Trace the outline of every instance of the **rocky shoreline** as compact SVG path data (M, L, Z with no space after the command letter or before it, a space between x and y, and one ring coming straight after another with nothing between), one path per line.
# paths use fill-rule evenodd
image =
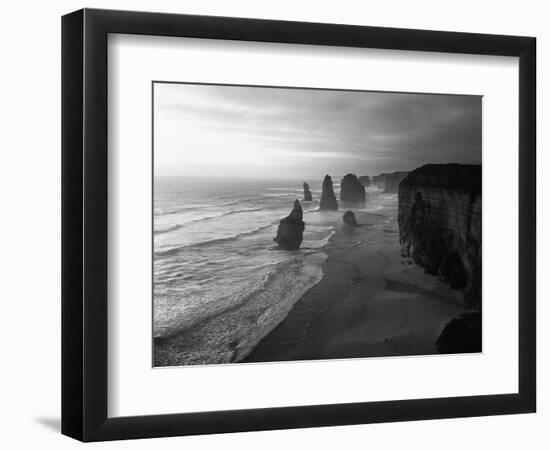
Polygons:
M225 352L215 352L207 358L201 353L185 356L200 361L248 362L304 360L384 356L422 355L481 351L481 167L454 164L438 165L430 164L411 171L400 181L398 193L387 193L378 186L366 190L357 175L348 174L341 179L339 205L330 175L324 176L318 209L307 208L308 213L318 214L323 220L308 224L300 200L296 199L289 214L279 221L271 250L290 252L300 258L318 248L322 257L314 266L315 273L301 265L289 266L289 277L282 289L288 291L295 280L294 270L303 270L311 282L277 315L272 315L283 295L266 290L262 294L270 297L271 306L261 313L262 322L254 322L255 339L233 339ZM180 364L180 350L192 343L199 349L210 344L219 329L226 330L217 337L222 341L235 331L223 327L230 317L234 325L241 321L239 308L171 336L155 339L155 366ZM321 223L332 230L320 247L301 246ZM312 196L309 185L303 182L304 198ZM250 308L256 308L259 298L250 296Z
M400 183L398 220L400 232L400 243L405 254L429 273L440 277L452 287L464 291L464 300L469 306L480 309L481 302L481 166L450 164L441 165L429 164L413 171Z
M384 192L397 191L391 223L386 223L376 214L350 210L345 212L341 223L326 249L328 257L323 266L324 278L298 301L285 319L254 348L241 362L324 359L354 357L418 355L441 353L481 352L481 170L481 166L450 164L429 164L410 172L384 174ZM349 174L341 182L341 202L365 203L365 188L354 174ZM331 178L328 174L324 179L320 210L338 209ZM374 177L367 181L380 190L381 178Z
M323 266L323 279L306 293L293 307L287 317L264 338L241 362L284 361L381 356L424 355L439 353L436 342L446 324L469 310L462 301L460 292L452 289L439 279L428 274L410 259L402 256L398 238L399 232L396 219L388 224L379 213L356 212L357 220L366 226L359 228L341 222L331 240L324 250L328 257ZM397 195L395 205L394 217L397 217Z

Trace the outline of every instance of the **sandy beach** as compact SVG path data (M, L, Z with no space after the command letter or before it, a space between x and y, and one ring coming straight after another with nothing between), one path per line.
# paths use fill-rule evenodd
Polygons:
M322 280L305 294L293 307L287 317L262 340L241 362L283 361L378 356L420 355L437 353L435 342L442 329L448 321L468 310L462 299L462 293L451 289L436 277L427 274L409 258L402 256L399 244L399 235L396 214L385 215L365 212L356 212L357 221L365 226L354 228L342 223L336 226L336 232L325 249L328 257L322 268L324 275ZM397 194L394 205L397 210ZM342 206L342 214L347 210Z

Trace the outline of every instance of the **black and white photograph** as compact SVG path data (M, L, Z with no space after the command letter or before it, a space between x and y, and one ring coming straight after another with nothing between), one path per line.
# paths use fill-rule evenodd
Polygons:
M482 352L482 167L482 96L208 84L153 81L153 367L447 354Z
M81 450L89 442L92 449L329 450L357 447L406 450L549 449L550 391L540 384L550 373L550 276L550 176L550 128L538 119L550 106L550 30L546 3L534 0L515 2L463 0L453 8L436 0L363 2L212 0L162 1L130 0L45 1L4 2L2 34L3 194L2 400L0 449Z

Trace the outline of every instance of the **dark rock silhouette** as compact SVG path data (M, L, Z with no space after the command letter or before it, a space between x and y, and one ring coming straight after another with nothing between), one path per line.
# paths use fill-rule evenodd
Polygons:
M369 176L365 175L366 176L361 176L360 175L359 180L363 185L363 186L367 188L370 187L371 183L371 179Z
M355 215L352 211L346 211L343 216L343 222L348 225L356 227L360 227L361 226L357 221Z
M338 204L334 193L332 181L331 177L327 174L324 179L322 187L322 191L320 203L320 210L338 210Z
M481 165L441 164L430 164L414 170L400 183L398 202L398 217L400 240L404 254L411 257L415 263L425 268L427 273L439 276L454 288L463 289L465 302L473 308L479 308L481 304Z
M383 173L379 175L372 177L371 185L375 187L382 190L386 193L397 193L399 189L399 185L402 180L407 176L409 172L395 172L391 173Z
M312 201L312 194L309 188L309 187L308 183L304 182L303 184L304 194L304 201Z
M359 180L354 174L347 174L342 180L341 185L341 189L340 198L342 202L363 203L365 202L365 189L363 185Z
M295 250L299 248L303 239L303 232L305 228L305 224L303 221L303 211L299 200L297 199L289 216L281 220L277 232L277 236L273 239L277 243L279 247L288 250Z
M448 322L442 331L436 342L436 347L440 353L473 353L482 351L482 322L481 313L477 312L468 312Z

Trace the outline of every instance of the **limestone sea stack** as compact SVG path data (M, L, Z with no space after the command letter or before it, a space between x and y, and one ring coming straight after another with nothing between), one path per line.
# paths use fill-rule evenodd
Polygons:
M305 228L305 224L303 221L303 211L299 199L295 200L293 208L289 216L281 220L277 231L277 235L274 239L280 248L288 250L298 250L303 239L303 232Z
M334 193L332 181L331 177L327 174L324 179L322 187L322 191L319 210L338 210L338 204Z
M365 175L359 177L359 180L363 185L366 188L370 187L371 183L371 180L369 176Z
M348 225L355 227L360 227L360 225L357 221L355 215L352 211L346 211L343 216L343 222Z
M342 202L363 203L365 202L365 189L363 185L359 180L356 175L352 174L348 174L341 180L341 189L340 198Z
M308 183L304 182L303 184L304 194L304 201L312 201L312 194L309 188L309 187Z
M481 165L443 164L428 164L412 171L400 182L398 198L398 219L401 245L404 253L412 258L414 262L425 268L428 273L439 276L453 287L464 290L464 300L470 306L478 309L481 305L481 194Z

